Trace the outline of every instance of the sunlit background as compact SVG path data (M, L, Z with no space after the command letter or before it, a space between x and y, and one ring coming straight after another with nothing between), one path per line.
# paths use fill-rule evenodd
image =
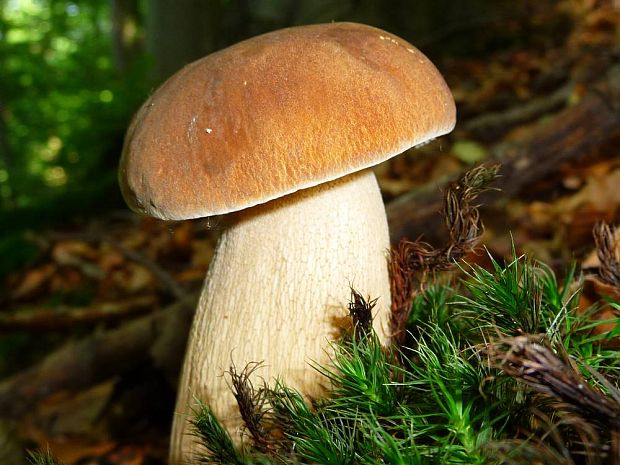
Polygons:
M109 2L84 2L12 0L2 3L0 26L1 81L0 102L0 194L4 219L13 212L29 210L28 221L40 215L58 216L58 211L50 213L49 209L83 210L84 204L95 200L114 183L113 167L116 162L127 117L143 97L150 84L145 81L148 69L142 57L125 66L115 54L110 32L113 28ZM123 28L123 46L130 47L142 38L137 24L126 21ZM72 198L70 193L80 192L80 198Z

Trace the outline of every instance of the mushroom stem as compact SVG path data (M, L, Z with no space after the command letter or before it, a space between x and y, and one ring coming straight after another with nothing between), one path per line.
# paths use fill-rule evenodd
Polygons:
M390 245L385 210L375 176L371 170L366 170L241 211L219 240L204 286L193 324L181 377L171 440L170 465L190 464L199 450L188 421L195 399L207 402L238 444L241 421L234 398L223 374L233 365L241 371L249 362L264 362L252 375L254 383L259 384L261 379L270 382L277 376L309 397L320 395L327 381L308 363L329 364L329 342L337 338L345 316L351 287L372 298L378 297L374 325L379 337L385 341L388 327L390 296L386 254Z

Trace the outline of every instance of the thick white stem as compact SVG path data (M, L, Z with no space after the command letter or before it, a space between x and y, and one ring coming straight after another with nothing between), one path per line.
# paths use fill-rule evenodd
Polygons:
M191 464L198 450L188 420L197 399L208 403L238 443L238 432L241 422L225 373L233 365L240 371L250 362L263 362L263 366L253 374L254 385L260 385L262 379L270 383L278 375L290 386L311 397L321 394L327 382L309 364L314 362L324 365L329 363L329 342L337 338L346 316L351 287L372 298L379 298L375 311L375 328L382 339L386 339L390 300L387 261L389 238L384 206L374 174L367 170L248 209L240 214L233 224L221 237L208 273L193 324L181 378L171 441L170 465Z

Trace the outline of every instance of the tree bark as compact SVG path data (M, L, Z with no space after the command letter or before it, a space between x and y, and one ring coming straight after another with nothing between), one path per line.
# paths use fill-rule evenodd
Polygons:
M213 50L216 31L213 23L217 20L220 0L205 2L198 0L149 0L148 5L148 11L146 21L147 50L155 59L155 79L165 79L185 65Z
M137 55L140 45L138 41L137 29L140 22L139 15L138 0L110 0L110 5L112 24L112 49L113 59L116 69L122 72L126 72Z

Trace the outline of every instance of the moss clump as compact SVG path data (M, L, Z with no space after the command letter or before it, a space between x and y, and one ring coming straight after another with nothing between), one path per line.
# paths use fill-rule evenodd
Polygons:
M407 337L403 346L381 347L372 330L354 330L333 346L331 367L317 367L332 387L327 395L310 403L282 382L255 387L242 374L231 372L251 400L244 408L257 409L251 414L245 412L247 436L242 447L230 449L232 443L207 406L198 408L194 422L195 431L207 449L202 461L231 464L270 463L372 464L607 463L620 452L617 438L620 431L619 351L613 343L617 331L601 333L593 330L606 322L591 319L594 309L579 308L579 289L574 286L574 267L567 272L564 282L560 282L550 268L521 256L503 265L492 259L490 271L477 266L462 267L463 279L450 282L435 281L414 297L407 323ZM361 307L360 294L354 294L353 308Z

